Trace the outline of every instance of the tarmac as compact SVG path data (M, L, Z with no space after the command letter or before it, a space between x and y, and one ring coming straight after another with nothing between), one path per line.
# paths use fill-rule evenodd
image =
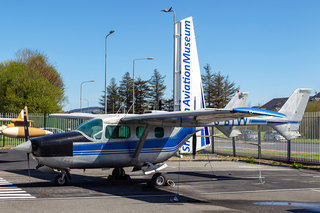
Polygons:
M34 161L30 161L30 177L28 177L26 154L10 150L1 150L0 155L0 212L130 212L320 212L320 174L319 170L292 169L288 167L253 164L236 161L210 161L173 160L166 162L169 166L161 172L175 182L175 186L150 187L148 183L152 177L143 175L139 172L131 172L132 167L124 169L133 178L129 181L107 181L107 177L113 170L90 169L86 170L71 170L72 182L66 186L54 186L52 181L55 175L42 173L34 169L36 165Z

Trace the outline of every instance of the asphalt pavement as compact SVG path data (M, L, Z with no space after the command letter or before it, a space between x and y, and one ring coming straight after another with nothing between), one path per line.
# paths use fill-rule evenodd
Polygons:
M72 182L67 186L54 186L52 181L55 174L44 174L34 169L36 165L34 160L30 160L30 178L28 175L26 154L15 151L0 151L0 202L1 212L60 212L64 211L71 212L320 212L320 172L312 170L298 170L285 167L270 166L229 161L168 161L168 167L163 171L168 179L172 179L176 183L175 187L151 187L147 184L152 176L145 176L140 172L131 172L131 168L126 168L126 172L132 177L131 181L107 181L107 177L113 170L90 169L86 170L71 170Z

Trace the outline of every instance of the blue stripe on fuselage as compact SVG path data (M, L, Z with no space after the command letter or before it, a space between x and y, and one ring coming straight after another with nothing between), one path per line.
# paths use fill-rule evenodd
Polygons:
M137 144L138 144L138 140L123 140L119 141L115 141L96 143L96 142L73 144L73 155L76 156L82 155L115 154L132 154L136 148ZM179 132L174 136L165 138L161 138L147 139L144 144L143 149L142 147L141 153L146 153L169 152L178 150L182 144L179 143L184 140L188 135L193 135L196 129L193 127L184 127L186 128L181 128Z

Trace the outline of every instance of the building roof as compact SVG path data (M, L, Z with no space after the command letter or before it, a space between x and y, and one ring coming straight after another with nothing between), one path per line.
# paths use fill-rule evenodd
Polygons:
M79 109L74 109L69 111L70 113L75 112L91 113L96 114L103 114L104 112L104 108L100 107L89 107L85 108Z
M276 111L280 110L280 109L284 104L287 101L288 97L286 98L275 98L266 103L262 106L260 107L261 109L272 110L276 110Z
M286 98L275 98L266 103L262 106L259 108L263 109L270 110L275 110L277 111L281 109L281 108L288 99L288 97ZM320 101L320 93L315 94L317 95L311 96L310 95L309 102L314 101Z

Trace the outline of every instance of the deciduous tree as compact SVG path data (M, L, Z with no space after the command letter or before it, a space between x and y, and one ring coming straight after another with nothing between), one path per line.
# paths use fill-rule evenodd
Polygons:
M50 113L57 112L61 110L61 92L58 88L53 85L37 70L31 68L24 63L12 61L3 62L0 67L0 98L1 102L0 107L0 112L18 112L26 105L28 106L29 112L40 113Z

